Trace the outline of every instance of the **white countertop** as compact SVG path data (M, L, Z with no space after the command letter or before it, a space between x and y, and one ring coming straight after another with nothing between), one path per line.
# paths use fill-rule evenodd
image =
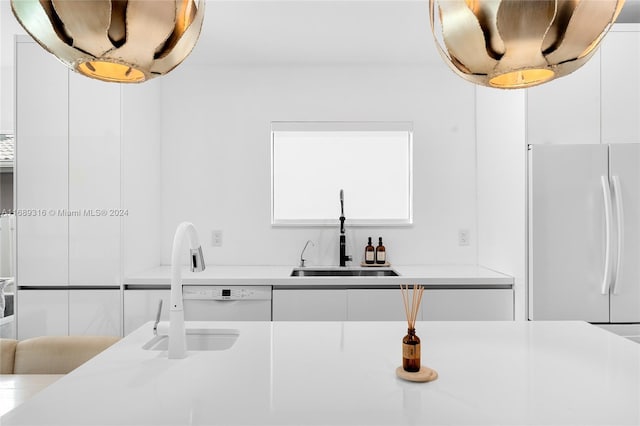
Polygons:
M193 273L184 268L182 275L184 285L265 285L278 287L339 286L355 287L362 286L366 287L387 286L396 287L400 284L419 284L427 286L485 286L513 286L514 278L477 265L393 265L389 268L394 270L401 276L393 277L290 277L290 273L296 266L226 266L208 265L203 272ZM125 286L170 285L170 266L164 265L129 276L124 279ZM306 269L321 269L326 267L310 266ZM343 269L364 269L360 267L346 267Z
M640 345L583 322L418 322L416 329L422 341L422 363L437 370L440 378L430 383L409 383L395 377L394 370L401 362L401 340L406 331L406 322L231 322L195 324L202 327L237 328L241 334L233 347L225 351L191 352L183 360L168 360L165 352L142 351L141 346L152 337L150 322L39 393L0 419L2 426L22 424L39 425L187 425L321 425L412 425L640 425Z

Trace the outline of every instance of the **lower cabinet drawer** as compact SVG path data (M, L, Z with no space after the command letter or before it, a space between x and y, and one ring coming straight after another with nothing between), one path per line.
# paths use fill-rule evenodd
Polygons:
M347 290L337 289L307 289L297 290L274 290L272 296L272 320L277 321L343 321L347 320Z
M423 320L514 320L514 304L513 291L509 289L452 289L450 290L433 290L425 291L421 301Z
M406 316L400 290L390 289L351 289L346 291L348 292L348 319L354 321L406 321ZM419 311L417 320L423 320L422 315Z

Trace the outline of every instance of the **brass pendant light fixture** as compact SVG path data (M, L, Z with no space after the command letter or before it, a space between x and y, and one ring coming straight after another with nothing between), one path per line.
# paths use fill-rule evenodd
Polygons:
M138 83L168 73L183 61L191 52L199 37L204 16L205 0L11 0L13 13L22 26L42 47L54 55L70 68L89 77L109 82Z
M567 75L582 66L592 57L598 45L617 17L625 0L430 0L430 20L437 47L443 59L462 78L479 85L507 89L531 87Z

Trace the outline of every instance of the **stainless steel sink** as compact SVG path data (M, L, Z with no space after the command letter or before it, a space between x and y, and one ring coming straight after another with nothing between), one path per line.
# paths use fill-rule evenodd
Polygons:
M361 276L370 277L381 277L398 276L398 273L391 269L346 269L342 268L328 269L318 269L294 268L289 276L296 277L330 277L334 276L343 277L352 276L357 277Z
M187 330L186 339L187 350L194 351L217 351L226 350L232 347L236 341L239 335L239 330L231 329L201 329L191 330ZM158 335L149 340L142 348L146 350L161 351L167 351L169 339L167 335Z

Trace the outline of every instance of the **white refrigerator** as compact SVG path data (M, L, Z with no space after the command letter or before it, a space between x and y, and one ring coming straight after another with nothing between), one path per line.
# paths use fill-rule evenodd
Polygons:
M629 324L640 323L640 144L602 144L598 145L533 145L529 147L528 164L528 282L529 320L583 320L594 323L613 324Z

